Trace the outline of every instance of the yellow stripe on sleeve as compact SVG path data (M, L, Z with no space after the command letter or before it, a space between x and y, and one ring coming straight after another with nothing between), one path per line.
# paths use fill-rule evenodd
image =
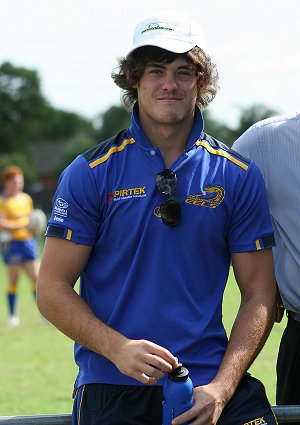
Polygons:
M115 146L109 149L107 153L103 156L94 161L89 164L90 168L93 168L104 162L114 153L122 151L127 145L135 143L135 141L132 137L131 139L127 139L123 141L123 143L119 146Z
M226 152L222 150L212 148L209 143L208 143L204 141L197 141L196 144L197 146L201 146L205 148L210 153L224 157L228 159L232 162L239 166L245 170L248 170L248 165L239 160L227 152Z
M70 229L68 229L66 238L67 240L71 240L72 234L72 230Z

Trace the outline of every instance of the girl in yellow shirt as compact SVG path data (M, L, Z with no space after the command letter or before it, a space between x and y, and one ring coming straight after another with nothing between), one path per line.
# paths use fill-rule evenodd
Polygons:
M35 298L36 291L36 282L38 269L37 252L37 246L36 241L33 236L28 227L30 214L33 210L33 202L31 197L27 194L23 192L24 184L24 178L22 170L18 167L14 166L9 166L4 171L2 177L3 187L3 191L0 197L0 223L2 254L8 276L7 295L9 314L8 326L17 326L20 320L16 313L17 287L20 269L23 268L30 280L32 285L32 291Z

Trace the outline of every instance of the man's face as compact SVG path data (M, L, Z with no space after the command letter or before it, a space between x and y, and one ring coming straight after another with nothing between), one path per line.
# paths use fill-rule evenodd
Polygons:
M175 59L172 63L163 63L149 62L146 66L138 84L137 85L139 110L141 119L150 120L155 124L170 125L174 125L184 121L188 117L193 117L194 113L197 96L197 79L194 66L183 58L180 57Z

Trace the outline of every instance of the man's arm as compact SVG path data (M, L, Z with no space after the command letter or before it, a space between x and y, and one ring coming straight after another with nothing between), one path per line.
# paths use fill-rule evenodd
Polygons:
M210 384L194 388L195 403L193 408L173 421L172 424L180 424L192 418L197 418L195 424L203 425L208 423L212 424L216 423L223 409L234 393L240 381L262 348L270 332L274 322L274 310L276 290L276 284L273 265L273 258L271 249L267 249L248 253L232 253L232 262L235 275L241 294L241 304L231 332L228 345L217 375Z
M75 283L82 272L88 260L92 247L78 244L62 239L49 236L46 241L40 268L37 285L37 303L41 313L61 331L69 337L93 351L106 357L113 362L121 372L145 384L154 384L158 379L163 377L164 372L168 372L178 365L177 359L166 349L146 340L130 340L98 319L86 303L74 290Z

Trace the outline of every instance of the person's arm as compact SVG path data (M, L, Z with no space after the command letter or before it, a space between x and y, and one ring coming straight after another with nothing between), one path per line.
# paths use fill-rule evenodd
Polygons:
M262 348L270 332L274 322L274 310L276 290L276 284L273 263L272 249L267 249L248 253L232 253L232 262L235 275L241 294L241 304L231 332L228 345L217 375L210 384L194 388L195 403L192 409L173 420L171 424L181 424L193 418L198 418L192 423L200 425L216 423L223 409L234 393L240 381Z
M167 372L178 366L178 360L166 349L146 340L130 340L98 319L89 307L74 289L75 283L83 270L88 260L92 247L78 244L63 239L52 237L48 237L45 244L37 284L37 303L41 313L61 331L67 336L95 352L104 356L114 363L121 372L145 384L153 384Z
M28 216L24 217L26 218L22 217L12 220L4 217L0 217L0 230L7 231L12 231L22 229L27 227L29 220Z

